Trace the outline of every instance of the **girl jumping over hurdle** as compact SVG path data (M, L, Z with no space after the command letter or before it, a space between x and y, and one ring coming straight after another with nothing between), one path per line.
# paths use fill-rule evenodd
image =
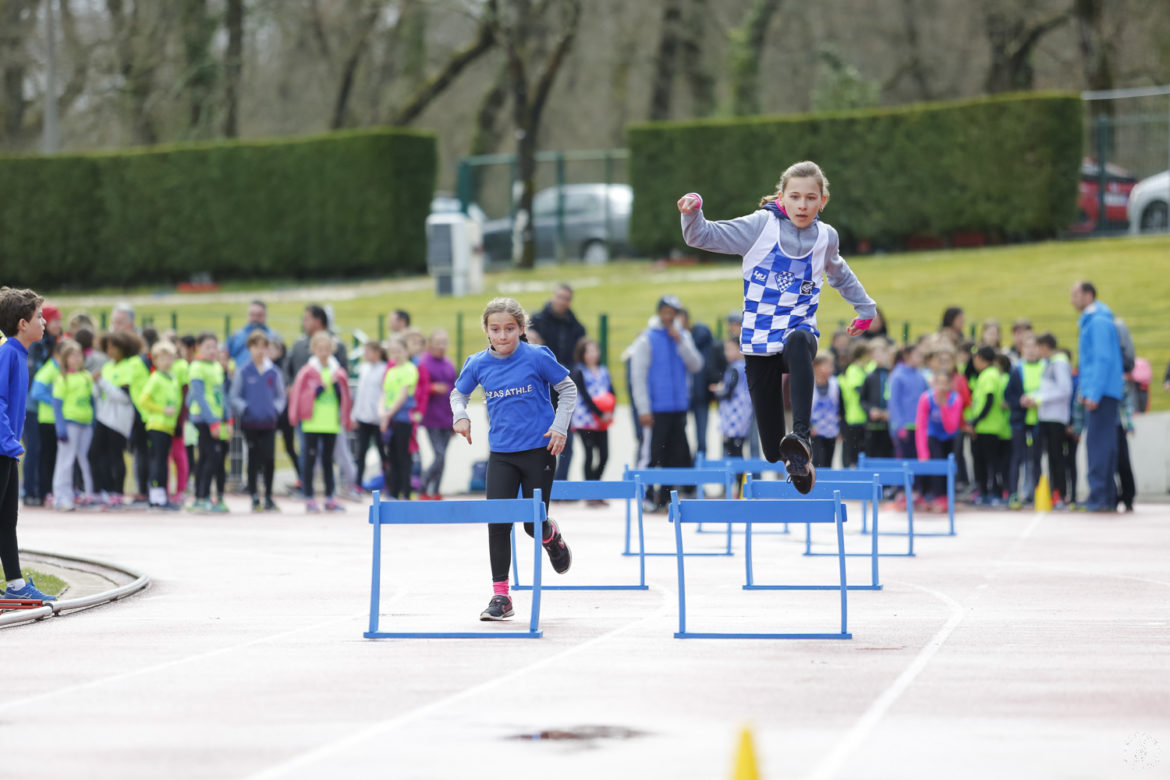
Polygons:
M793 485L804 494L815 485L815 468L811 462L810 423L814 380L812 364L817 348L816 312L824 277L858 313L846 331L853 337L865 332L875 316L876 306L838 251L838 232L818 217L829 201L829 182L817 164L807 161L792 164L782 175L776 193L763 197L756 212L733 220L707 222L702 212L702 197L692 192L677 200L686 245L711 252L741 255L744 298L740 347L745 356L745 370L764 455L770 463L783 460ZM792 432L786 434L781 387L784 373L788 373L793 419Z
M548 347L527 344L524 334L528 317L518 302L510 298L496 298L488 303L481 318L489 347L467 358L450 395L454 431L471 443L471 424L467 409L470 394L478 384L483 387L487 406L489 455L486 479L486 499L516 499L519 490L527 498L539 487L547 514L557 457L564 448L578 391L567 368L559 364ZM513 616L508 580L511 561L511 523L488 524L490 561L494 593L480 620L500 620ZM554 570L562 574L570 568L571 553L556 522L548 519L542 541ZM555 413L550 401L550 387L559 393ZM535 535L533 523L523 524L529 536Z

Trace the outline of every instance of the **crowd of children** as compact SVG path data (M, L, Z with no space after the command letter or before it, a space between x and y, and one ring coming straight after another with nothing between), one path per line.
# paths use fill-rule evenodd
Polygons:
M94 320L82 311L63 324L60 310L46 303L44 337L31 342L27 361L30 379L23 432L24 504L70 511L80 507L226 513L227 461L233 436L246 450L247 488L253 512L279 512L274 496L276 438L281 433L298 478L293 494L305 497L307 511L345 511L338 496L357 497L364 482L369 446L375 445L381 479L389 496L404 499L416 492L411 477L417 469L417 432L430 395L443 396L430 423L445 428L430 438L445 444L451 433L449 395L456 371L446 355L446 333L435 331L429 344L416 330L365 345L353 395L338 340L326 329L317 329L305 339L308 357L295 367L280 338L264 326L239 334L235 359L213 332L182 336L133 327L132 310L124 305L111 320L111 330L95 336ZM438 448L428 471L429 498L438 498L444 460ZM315 499L313 474L322 474L325 491L323 504ZM354 429L356 453L348 455Z

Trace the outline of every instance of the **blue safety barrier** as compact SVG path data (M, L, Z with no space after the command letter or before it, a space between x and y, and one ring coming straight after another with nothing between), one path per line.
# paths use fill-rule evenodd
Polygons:
M744 499L832 499L836 494L843 500L858 500L871 502L873 509L872 520L875 531L878 527L877 505L881 495L881 485L875 475L870 483L858 482L833 482L819 479L809 493L801 495L791 483L776 481L756 481L749 478L744 487ZM832 585L808 586L764 585L756 584L754 579L752 545L753 523L748 521L745 525L745 551L746 583L743 589L832 589L838 587ZM860 590L880 590L878 559L878 534L870 534L870 552L844 552L845 557L871 557L871 583L867 585L848 585L849 589ZM805 556L831 556L837 553L813 552L811 548L811 525L806 522ZM797 518L792 522L802 522Z
M371 638L537 638L543 635L538 628L541 592L542 537L546 513L539 489L531 499L477 500L429 502L403 501L380 502L380 491L374 491L368 519L373 528L373 550L369 629L363 636ZM533 587L530 623L527 631L439 632L387 632L379 630L379 613L381 570L381 535L382 525L508 523L533 522L535 531Z
M675 634L676 638L796 639L851 639L851 635L847 630L847 588L842 524L844 520L844 508L838 493L831 500L817 499L784 500L780 499L728 500L679 500L676 491L672 491L670 508L671 518L675 525L676 554L678 575L679 613L679 630ZM784 522L784 516L790 513L799 514L799 522L835 524L838 542L838 561L841 629L839 633L721 633L688 631L686 625L686 597L682 527L684 523L714 522L741 523L773 523Z
M630 503L635 503L637 514L637 536L639 553L632 553L639 557L639 578L636 584L603 584L543 585L541 590L648 590L645 580L644 535L641 502L645 492L641 480L637 478L629 481L554 481L551 491L551 500L624 500L626 504L626 540L627 552L629 547ZM530 590L533 586L521 584L516 549L516 534L514 526L512 537L513 563L513 590Z
M955 457L952 452L946 459L917 460L888 458L868 458L863 452L859 457L858 469L865 470L876 468L905 467L915 476L945 476L949 519L949 530L945 532L917 532L917 536L955 536L955 485L957 470ZM908 490L907 495L908 512L912 512L912 497Z
M726 469L678 467L655 467L643 469L631 469L626 467L622 478L626 480L640 479L644 485L661 485L699 487L714 484L720 484L724 486L726 496L732 495L735 478L734 472ZM726 546L724 552L690 552L688 556L732 556L732 524L726 523ZM643 551L645 556L673 556L676 552L655 552Z

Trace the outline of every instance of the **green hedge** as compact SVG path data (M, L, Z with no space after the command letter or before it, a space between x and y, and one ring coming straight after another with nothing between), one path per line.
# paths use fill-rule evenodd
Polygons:
M0 268L6 284L50 288L182 282L198 272L210 273L215 280L266 277L334 277L418 272L425 269L425 222L436 179L437 145L432 134L379 129L306 138L161 147L126 152L44 157L0 158L0 178L6 195L0 201Z
M847 247L864 241L874 246L901 247L910 236L931 236L946 240L960 233L979 232L992 238L1042 238L1061 232L1074 220L1082 149L1082 104L1075 95L1033 93L967 101L815 115L642 124L629 128L630 180L636 194L631 222L631 242L645 253L658 254L683 246L675 201L690 190L702 193L708 219L730 219L753 211L762 195L773 193L782 171L793 162L810 159L819 163L830 181L831 199L823 217L839 231Z

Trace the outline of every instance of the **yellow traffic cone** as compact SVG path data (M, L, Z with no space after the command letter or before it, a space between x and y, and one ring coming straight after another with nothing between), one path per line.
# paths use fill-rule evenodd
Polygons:
M750 729L745 727L741 733L732 780L759 780L760 776L757 767L753 742Z
M1048 512L1052 510L1052 500L1048 478L1046 475L1041 475L1036 486L1034 500L1035 508L1037 512Z

